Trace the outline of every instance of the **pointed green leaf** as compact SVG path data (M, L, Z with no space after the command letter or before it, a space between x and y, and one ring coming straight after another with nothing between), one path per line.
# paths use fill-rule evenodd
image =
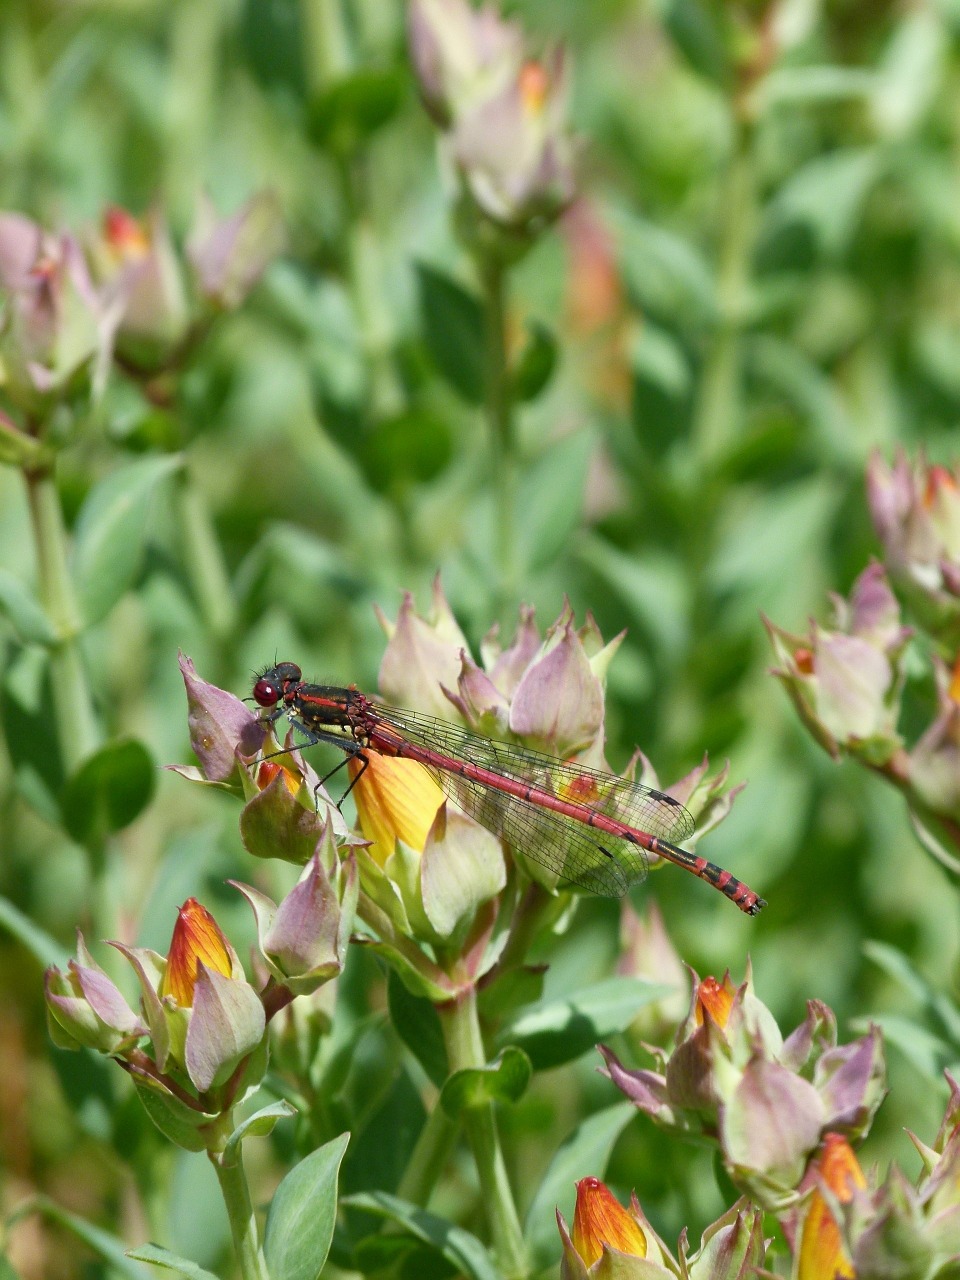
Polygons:
M140 567L150 501L155 486L183 464L178 456L162 456L138 461L111 473L90 492L82 507L76 524L72 568L83 619L89 625L104 617L132 583Z
M46 933L8 899L0 896L0 929L4 929L21 943L34 957L43 968L53 965L64 968L70 957L68 952L51 936Z
M28 587L13 574L4 569L0 569L0 612L8 618L21 640L27 643L50 644L56 640L56 632L41 606Z
M419 262L417 268L422 326L425 343L438 371L465 400L476 405L483 401L485 387L485 344L483 311L479 300L453 279L435 267Z
M351 1135L344 1133L310 1154L288 1173L278 1187L270 1206L265 1229L264 1250L271 1280L316 1280L325 1263L331 1244L337 1209L339 1168Z
M8 1218L5 1226L9 1228L32 1212L38 1212L78 1239L118 1275L129 1280L149 1280L147 1271L127 1255L124 1243L117 1237L64 1208L56 1202L44 1195L37 1195L20 1204Z
M149 1263L162 1269L173 1271L188 1278L188 1280L217 1280L216 1276L191 1260L183 1258L160 1246L151 1243L147 1243L135 1249L129 1250L127 1256L132 1259Z
M558 347L555 335L546 325L534 319L527 322L528 340L518 360L512 376L513 397L519 402L529 402L539 396L549 383L556 367L558 356Z
M413 1236L436 1249L453 1267L474 1280L503 1280L491 1261L486 1249L476 1237L446 1220L385 1192L369 1192L344 1197L343 1204L384 1218L402 1227Z
M399 977L395 970L390 969L388 975L388 999L391 1022L406 1045L414 1054L433 1083L439 1088L447 1078L449 1070L441 1025L434 1004L421 996L414 995Z
M225 1145L223 1157L226 1164L234 1159L236 1150L244 1139L249 1136L268 1136L279 1120L296 1114L296 1108L284 1100L280 1100L261 1109L238 1125Z
M632 1021L643 1006L668 994L671 989L664 985L627 977L616 977L596 983L569 996L545 1000L522 1011L504 1027L499 1037L500 1042L522 1047L529 1056L535 1068L541 1070L573 1060L610 1035L623 1031Z

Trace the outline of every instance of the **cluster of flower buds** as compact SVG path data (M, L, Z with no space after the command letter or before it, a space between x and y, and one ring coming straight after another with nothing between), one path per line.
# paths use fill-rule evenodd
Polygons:
M951 650L960 645L960 469L927 464L923 459L912 465L901 451L889 467L878 452L871 456L866 475L868 500L874 525L884 548L884 558L892 579L923 628Z
M673 1280L747 1280L765 1260L762 1212L741 1200L704 1231L699 1250L689 1256L685 1232L681 1237L676 1258L651 1226L634 1194L629 1209L625 1209L602 1181L589 1176L577 1183L576 1205L572 1233L558 1211L557 1217L563 1250L561 1273L563 1280Z
M514 235L529 236L556 217L570 202L574 193L571 140L566 127L567 74L565 57L559 49L536 61L525 54L523 34L515 23L505 21L489 6L475 11L465 0L413 0L409 8L409 34L412 62L426 108L443 132L447 148L473 207L485 218Z
M845 1135L828 1132L801 1185L810 1194L784 1221L785 1234L791 1245L799 1276L890 1276L943 1280L956 1273L960 1245L960 1086L947 1074L951 1094L939 1132L932 1148L910 1134L923 1162L917 1185L912 1185L895 1163L880 1182L875 1171L865 1175Z
M802 721L814 738L836 758L842 749L875 766L887 763L903 746L897 728L904 675L902 658L911 630L902 625L899 604L891 591L883 565L871 563L854 583L849 602L833 595L835 618L833 628L824 628L813 622L809 637L797 637L764 619L780 666L772 672L783 683Z
M112 352L114 336L122 308L117 301L95 286L81 247L71 235L51 235L25 216L5 212L0 215L0 375L5 393L30 422L44 417L50 405L63 398L102 389Z
M388 639L379 674L380 689L390 701L448 719L458 714L469 729L494 739L517 739L530 748L600 769L608 768L604 757L605 677L625 633L605 642L592 615L578 629L569 602L541 638L531 609L523 608L512 645L503 649L495 626L479 644L480 662L474 660L437 579L434 584L431 609L427 617L418 616L411 596L405 596L395 624L380 615ZM638 750L626 771L647 785L663 790L686 806L697 821L699 836L724 819L739 788L726 789L727 769L709 778L706 759L678 782L663 788L650 761ZM531 877L553 891L558 879L536 864L524 864Z
M601 1046L610 1080L658 1124L677 1133L707 1137L717 1141L726 1169L737 1186L755 1202L773 1211L782 1211L798 1199L806 1166L825 1132L836 1131L858 1138L866 1131L884 1094L884 1067L881 1038L877 1028L850 1044L838 1047L836 1021L831 1011L819 1001L809 1001L806 1020L784 1040L769 1009L755 996L749 974L738 988L727 973L721 983L714 978L696 979L689 1011L669 1054L652 1047L656 1069L628 1070L608 1048Z
M49 424L57 406L66 399L97 398L103 390L114 357L145 378L177 363L219 310L237 308L282 244L282 224L275 198L260 193L227 219L218 219L205 201L181 261L159 214L140 221L117 207L106 212L101 233L84 248L73 235L50 233L18 213L0 213L0 385L21 422L4 422L4 460L31 465L30 435Z
M854 584L849 602L834 596L835 616L833 628L812 624L810 636L798 637L766 621L779 666L772 672L783 683L806 729L834 757L845 751L888 776L907 797L916 822L924 828L931 815L957 843L960 812L960 470L919 462L913 466L901 451L889 467L877 453L872 456L866 474L870 511L884 550L884 563L871 563ZM926 730L912 746L903 743L898 727L907 656L906 645L914 631L902 624L900 608L890 583L901 593L910 615L941 650L930 655L938 703Z
M491 832L450 804L428 772L414 762L367 753L365 766L352 759L349 768L361 833L349 833L343 818L291 741L276 759L260 760L261 749L272 750L263 723L239 698L200 679L188 659L182 659L192 744L201 765L176 769L192 781L240 790L246 802L239 825L246 849L255 856L281 859L302 865L311 857L327 823L341 847L354 846L362 893L360 912L376 938L368 941L399 968L410 988L438 1002L451 999L462 982L475 982L496 959L487 947L505 887L513 884L501 845ZM480 664L469 655L467 643L436 580L429 616L417 615L411 596L405 597L395 623L380 615L388 640L380 669L380 688L391 702L446 719L461 718L468 728L495 739L514 739L547 753L604 768L604 677L622 637L605 644L593 618L577 629L569 605L541 638L530 610L523 610L514 643L502 649L494 629L482 642ZM706 760L670 790L709 829L727 813L735 790L725 791L726 771L708 778ZM558 876L512 848L514 862L551 894L559 888ZM659 785L650 763L638 753L644 782ZM455 979L444 965L444 956L454 957ZM317 813L317 801L327 805L325 818Z
M65 973L53 966L46 973L46 1000L51 1037L59 1047L73 1049L85 1047L114 1057L129 1073L151 1118L170 1139L189 1150L219 1150L228 1136L232 1109L258 1086L268 1062L267 1027L270 1018L297 994L313 992L341 971L352 922L357 879L349 863L328 873L319 851L308 864L301 880L278 907L249 886L238 886L255 908L261 958L271 977L259 992L245 977L239 958L211 914L193 898L181 906L167 955L114 942L134 970L140 987L139 1010L131 1009L117 985L93 959L80 936L77 959L69 962Z
M165 220L158 210L140 220L118 206L106 210L100 234L91 243L89 256L103 291L118 300L120 311L117 348L127 367L145 375L164 369L182 358L194 338L218 312L238 308L283 244L283 227L278 203L273 195L263 191L253 197L230 217L218 218L208 200L203 201L182 255L176 250Z

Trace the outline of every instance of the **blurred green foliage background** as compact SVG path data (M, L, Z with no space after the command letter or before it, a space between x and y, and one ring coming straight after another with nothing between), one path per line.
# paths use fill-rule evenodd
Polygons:
M0 16L0 207L82 234L114 203L140 214L159 206L182 239L203 191L226 213L264 186L279 194L289 243L244 307L220 322L183 379L175 411L147 406L118 378L60 455L58 483L69 522L95 483L140 455L180 454L210 516L230 579L226 599L212 600L183 556L183 512L172 483L158 481L144 502L135 584L83 638L84 653L107 736L135 736L159 763L189 758L178 646L207 678L246 695L250 671L280 656L315 674L374 688L384 640L372 606L394 618L404 589L426 609L435 572L473 643L527 600L545 627L569 596L579 620L591 609L605 637L629 629L609 677L608 760L617 769L640 744L666 784L709 754L749 784L704 852L758 889L771 904L756 922L679 873L657 874L641 893L656 896L681 955L700 972L741 974L750 952L758 991L788 1031L815 995L835 1008L844 1037L880 1014L891 1030L889 1097L861 1157L913 1165L903 1125L930 1139L946 1098L939 1071L959 1055L927 998L953 994L958 931L954 888L912 838L901 801L880 780L826 758L805 735L773 679L761 612L797 632L878 553L864 498L863 469L871 448L952 459L960 399L960 8L954 0L908 4L789 0L774 6L665 0L509 4L539 48L562 39L573 57L572 121L580 139L577 202L509 273L508 330L515 350L540 333L547 384L519 408L518 599L498 599L489 441L477 392L480 351L472 274L451 219L450 182L411 77L400 0L120 0L110 3L5 0ZM33 1188L135 1240L145 1235L127 1167L151 1142L133 1101L117 1115L106 1070L49 1048L43 1023L41 970L22 942L0 933L0 1140L7 1210ZM0 748L0 887L6 898L66 947L89 916L89 866L50 805L62 778L41 653L1 620L3 744ZM222 881L253 875L237 838L234 807L158 772L154 801L118 838L108 883L130 937L164 950L178 902L203 897L237 942L252 926ZM636 1121L618 1144L608 1180L637 1193L665 1236L705 1223L723 1206L706 1158ZM613 1096L591 1056L542 1080L505 1121L514 1161L531 1186L582 1108ZM140 1196L172 1178L167 1216L176 1247L213 1265L224 1236L199 1157L152 1152L153 1173L137 1175ZM412 1103L399 1049L379 1032L355 1070L375 1101L353 1155L356 1187L397 1143ZM609 971L617 952L617 904L588 901L551 956L553 987ZM20 474L0 469L0 566L31 581L29 520ZM34 1222L19 1226L26 1275L84 1274L65 1238ZM342 1004L359 1018L382 997L376 966L359 960L343 984ZM932 716L930 676L918 667L908 687L905 730L915 735ZM893 946L931 986L896 979L864 943ZM748 35L776 18L776 47L761 57ZM264 1186L275 1175L264 1143Z

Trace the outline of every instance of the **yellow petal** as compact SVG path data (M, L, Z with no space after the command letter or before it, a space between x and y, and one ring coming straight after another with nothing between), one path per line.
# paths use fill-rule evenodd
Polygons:
M416 852L422 852L427 836L444 796L436 782L422 766L414 761L381 756L370 752L367 765L361 774L362 764L354 759L350 759L348 767L352 778L359 777L353 789L360 826L365 837L372 842L370 852L382 867L394 851L398 839Z
M821 1280L825 1277L835 1280L855 1277L855 1271L843 1246L839 1228L820 1190L815 1188L804 1221L798 1256L797 1280ZM848 1142L840 1134L827 1134L817 1165L821 1179L841 1204L851 1201L855 1189L866 1187L866 1181L858 1162Z
M631 1256L646 1258L647 1244L644 1232L632 1214L620 1204L603 1182L596 1178L588 1177L577 1183L577 1196L572 1235L573 1245L586 1267L590 1267L601 1258L605 1245Z
M160 996L171 995L181 1007L192 1007L194 990L200 963L228 977L232 977L233 967L229 945L211 913L191 897L180 907L167 958L167 964L159 989Z

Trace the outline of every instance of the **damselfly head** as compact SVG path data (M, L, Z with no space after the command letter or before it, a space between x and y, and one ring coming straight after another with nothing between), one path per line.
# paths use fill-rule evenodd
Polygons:
M253 687L252 694L254 701L263 708L271 708L281 701L290 687L301 683L302 677L301 669L295 663L280 663L258 676Z

